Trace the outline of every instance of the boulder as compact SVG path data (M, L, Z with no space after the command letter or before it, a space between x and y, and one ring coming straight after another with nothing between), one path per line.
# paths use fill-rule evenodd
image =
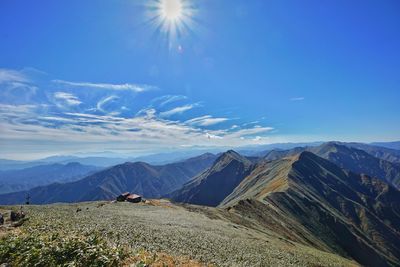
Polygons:
M24 218L25 216L24 212L22 211L18 212L14 211L11 211L10 215L10 219L13 223L14 222L18 221Z

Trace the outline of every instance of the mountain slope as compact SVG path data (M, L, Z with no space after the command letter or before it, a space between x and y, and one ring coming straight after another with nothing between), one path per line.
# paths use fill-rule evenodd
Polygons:
M309 152L304 152L295 157L259 164L249 176L245 178L235 190L219 205L231 212L242 216L243 220L249 220L253 226L270 229L292 240L310 245L320 249L337 253L343 256L352 257L363 265L372 266L394 266L400 264L400 192L381 180L345 171L336 165Z
M400 141L396 141L394 142L375 142L370 144L372 145L382 147L384 147L392 149L400 150Z
M246 158L231 150L221 155L215 162L212 167L191 180L180 189L166 196L177 202L182 202L210 206L217 206L226 196L230 194L235 187L241 182L244 177L248 175L251 169L252 162Z
M30 195L32 203L39 204L61 202L74 202L112 199L121 193L127 191L134 192L149 198L157 197L177 189L194 176L210 166L215 159L215 155L210 154L206 154L201 156L184 161L160 166L153 166L144 162L127 163L121 164L96 173L76 182L61 184L57 183L42 187L33 188L29 191L0 195L0 203L5 204L18 204L23 202L26 194Z
M400 164L396 163L397 151L392 151L388 149L375 147L363 144L355 143L350 143L328 142L316 147L300 147L289 150L274 150L267 153L264 157L265 160L272 160L281 159L285 157L292 156L304 151L308 151L313 153L336 164L340 167L358 173L363 173L373 177L377 177L389 183L399 189L400 187ZM382 158L391 159L386 161Z
M329 160L342 168L347 169L356 173L363 173L373 177L379 178L389 183L399 189L400 187L400 164L393 163L388 161L377 158L362 150L332 142L321 145L321 146L308 149L310 151L319 156Z
M78 163L71 163L67 164L56 164L42 165L19 170L0 171L0 194L19 191L28 190L34 187L46 185L57 182L69 182L78 180L96 171L101 170L98 167L82 165Z
M384 147L376 146L367 144L359 143L340 143L346 146L355 148L361 150L362 150L375 157L381 159L394 163L400 163L400 150L392 149Z

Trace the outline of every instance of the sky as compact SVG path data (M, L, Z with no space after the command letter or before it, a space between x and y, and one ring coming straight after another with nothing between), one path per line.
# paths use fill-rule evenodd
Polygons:
M53 155L108 151L138 155L185 149L252 146L279 142L340 141L392 141L400 139L400 1L342 0L333 1L309 0L305 1L273 0L137 0L49 1L1 0L0 6L0 158L30 159Z

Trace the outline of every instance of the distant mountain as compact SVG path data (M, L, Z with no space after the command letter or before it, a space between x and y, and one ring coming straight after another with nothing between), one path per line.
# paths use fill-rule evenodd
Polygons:
M180 189L166 196L177 202L183 202L201 205L212 206L217 206L225 197L229 195L232 191L242 180L245 177L250 173L252 166L252 162L248 159L240 155L234 151L231 150L220 155L211 168L207 170L191 180Z
M73 202L114 199L118 195L123 192L130 191L148 198L159 197L179 188L194 176L211 166L216 158L214 154L205 154L198 157L175 163L158 166L154 166L143 162L127 163L121 164L96 173L76 182L61 184L57 183L42 187L33 188L29 191L0 195L0 204L18 204L23 202L26 194L31 195L31 202L35 204L39 204L61 202Z
M369 154L375 157L391 162L396 163L400 163L400 150L394 149L378 146L360 143L340 143L343 145L363 150Z
M282 235L291 240L315 247L322 250L334 252L346 257L351 257L366 266L400 266L400 192L381 180L346 171L329 161L321 158L310 152L303 152L299 155L274 161L260 162L253 171L236 187L234 191L221 202L220 207L224 208L232 214L238 215L241 222L257 229L267 229Z
M78 180L96 171L101 170L98 167L82 165L78 163L70 163L66 164L55 164L43 165L17 170L0 171L0 194L19 191L28 190L34 187L46 185L57 182L64 183Z
M274 160L295 155L303 151L309 151L323 158L327 159L341 167L352 171L356 173L363 173L373 177L378 177L388 182L397 188L400 188L400 165L397 161L397 150L392 150L359 143L351 143L330 142L314 147L300 147L289 150L275 150L267 152L263 159L268 160Z
M18 170L32 167L37 166L49 164L48 162L40 161L20 161L16 160L0 159L0 171L13 170Z
M375 157L363 150L362 150L333 142L329 142L317 147L309 149L308 150L323 158L327 159L342 168L347 169L356 173L362 173L370 176L379 178L389 183L399 189L400 187L400 164L394 163Z
M325 142L319 141L318 142L314 142L292 143L277 143L265 145L252 146L248 147L241 147L236 149L236 151L242 155L248 156L252 156L261 157L271 151L278 151L289 150L300 147L311 147L318 146L324 143Z
M382 147L384 147L392 149L400 150L400 141L396 141L394 142L375 142L370 144L372 145Z
M44 165L48 165L58 163L58 164L79 163L83 165L95 166L101 168L108 167L128 161L126 158L118 158L96 157L87 157L65 156L53 156L38 160L28 161L18 161L14 160L0 159L0 170L19 170L37 166Z
M292 156L307 150L310 147L295 147L295 148L288 150L272 150L265 153L267 154L264 154L264 159L267 160L274 160L281 159L285 157Z

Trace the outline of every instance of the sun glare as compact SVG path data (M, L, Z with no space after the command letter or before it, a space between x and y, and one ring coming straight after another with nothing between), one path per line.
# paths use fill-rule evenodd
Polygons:
M183 13L183 9L182 2L181 0L161 0L160 5L160 9L161 15L164 19L172 21L174 20L178 20L182 17Z
M148 20L153 29L167 40L169 48L175 48L180 54L184 50L178 48L181 47L181 40L193 32L195 24L194 16L196 9L191 0L154 0L148 2L149 20Z

